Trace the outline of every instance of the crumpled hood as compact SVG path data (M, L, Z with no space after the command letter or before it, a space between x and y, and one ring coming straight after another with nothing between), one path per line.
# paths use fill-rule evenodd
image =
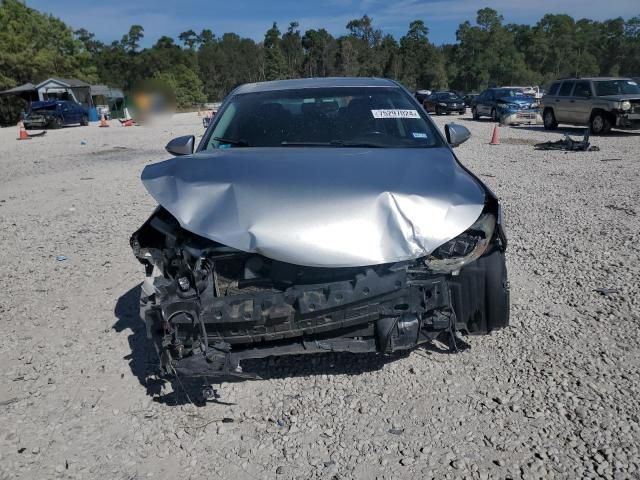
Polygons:
M146 166L142 173L142 182L154 199L174 216L186 230L239 250L258 253L276 260L307 266L330 267L364 266L418 258L426 255L445 242L460 234L475 222L483 210L485 195L480 183L459 166L448 148L365 149L361 148L237 148L201 152Z

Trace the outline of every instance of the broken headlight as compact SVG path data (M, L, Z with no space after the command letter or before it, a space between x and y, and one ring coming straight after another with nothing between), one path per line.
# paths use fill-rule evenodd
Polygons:
M496 224L496 218L494 214L483 213L471 227L461 234L437 248L425 260L425 264L431 271L438 272L448 273L457 271L465 265L479 258L486 250L492 238Z

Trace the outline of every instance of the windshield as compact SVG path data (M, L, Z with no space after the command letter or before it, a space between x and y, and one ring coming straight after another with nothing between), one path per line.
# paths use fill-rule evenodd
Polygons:
M502 88L504 89L499 89L495 91L496 98L513 97L519 97L524 96L524 93L522 89Z
M398 87L381 88L363 87L336 87L332 88L311 88L249 93L234 96L221 114L206 144L206 149L249 147L309 146L314 147L365 147L396 148L441 146L441 141L433 126L405 93Z
M617 80L595 81L595 86L596 96L603 96L625 94L640 94L640 88L636 82L628 79L621 79Z
M446 92L438 94L438 98L441 100L457 100L461 98L456 94L452 92Z

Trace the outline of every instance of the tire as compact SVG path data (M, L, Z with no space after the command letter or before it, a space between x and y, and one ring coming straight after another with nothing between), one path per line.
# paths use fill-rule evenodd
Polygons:
M605 134L609 132L612 128L612 124L608 116L603 111L597 111L592 114L589 125L591 133L597 135Z
M476 107L472 107L471 111L472 113L472 117L474 120L478 120L480 119L480 115L477 112L477 111Z
M88 126L89 124L88 117L85 115L83 115L80 124L82 126Z
M505 258L504 254L496 245L491 251L476 261L462 269L456 279L450 282L452 297L452 302L457 319L457 328L466 331L471 334L486 334L492 331L504 328L509 325L510 296Z
M494 108L492 108L491 113L491 120L494 122L498 122L498 118L496 109Z
M442 114L439 106L436 106L435 109L435 114L438 115L438 116Z
M558 124L555 118L555 117L554 113L552 109L549 108L544 110L543 116L543 120L544 128L547 130L554 130L557 128Z
M487 324L489 331L505 328L509 325L510 315L510 296L507 273L505 257L503 252L497 250L483 258L487 261L487 267L485 273L485 310L487 318Z
M53 118L49 123L48 128L53 129L58 129L62 128L62 120L59 118Z

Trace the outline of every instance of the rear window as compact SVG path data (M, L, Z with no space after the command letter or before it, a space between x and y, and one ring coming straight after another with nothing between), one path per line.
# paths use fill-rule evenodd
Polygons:
M572 81L568 81L570 82L563 82L559 92L560 97L561 96L568 96L570 95L573 88L574 82Z
M553 83L550 88L548 94L549 95L554 96L552 95L557 95L558 89L559 89L560 83L556 82L557 83Z
M433 125L426 116L401 89L393 87L335 87L331 88L313 88L247 93L234 96L219 117L207 142L207 149L250 147L368 147L391 148L429 147L440 146L442 142Z

